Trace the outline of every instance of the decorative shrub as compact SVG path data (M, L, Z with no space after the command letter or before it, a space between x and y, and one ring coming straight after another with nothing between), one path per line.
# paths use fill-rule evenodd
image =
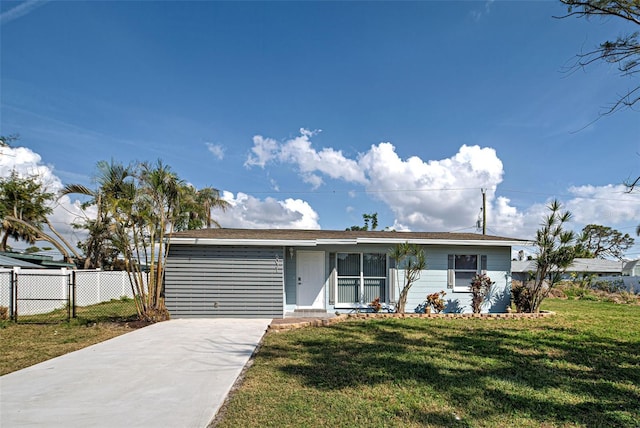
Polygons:
M488 295L492 285L494 284L486 274L474 275L471 283L472 305L473 313L480 313L482 304L486 296Z
M435 313L439 313L445 309L445 303L443 298L446 294L445 290L440 290L442 291L427 295L425 303L426 303L426 307L431 307Z
M592 284L593 289L602 291L610 293L618 293L622 291L625 291L625 287L624 283L622 279L613 279L609 280L599 280Z
M374 311L372 312L378 312L381 310L382 306L381 302L380 301L380 297L378 297L376 298L367 305Z
M516 307L516 311L522 313L531 313L531 296L532 292L530 288L526 285L520 282L517 283L513 282L511 288L512 300Z

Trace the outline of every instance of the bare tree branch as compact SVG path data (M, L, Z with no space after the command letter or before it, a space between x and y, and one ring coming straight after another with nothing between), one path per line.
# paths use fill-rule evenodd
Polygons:
M570 72L587 67L597 62L603 61L616 66L623 77L635 77L640 71L640 43L638 39L640 32L636 31L625 35L619 36L614 40L608 40L603 42L595 49L577 54L575 62L565 70ZM640 26L640 0L560 0L568 9L568 13L554 18L562 19L574 16L579 18L602 17L616 17L636 25ZM640 102L640 85L636 80L633 87L617 97L616 101L599 116L605 116L627 108L632 108Z
M628 2L600 0L594 0L590 1L582 0L559 0L564 4L568 6L568 14L555 17L561 19L573 16L579 17L602 16L615 16L631 22L640 25L640 4L637 2ZM577 8L578 10L573 10Z

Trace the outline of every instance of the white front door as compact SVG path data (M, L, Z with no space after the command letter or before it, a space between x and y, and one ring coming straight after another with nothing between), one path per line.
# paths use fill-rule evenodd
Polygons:
M321 251L298 251L296 263L297 297L297 307L300 308L324 309L325 305L325 266L325 253Z

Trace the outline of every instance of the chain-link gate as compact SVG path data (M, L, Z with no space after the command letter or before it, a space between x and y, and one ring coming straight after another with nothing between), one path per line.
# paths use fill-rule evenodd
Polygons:
M136 303L127 272L121 271L77 270L72 271L65 269L55 270L8 269L0 268L0 320L7 318L20 323L54 323L69 321L72 317L90 321L111 320L128 320L136 317L137 313ZM144 285L146 289L148 278L144 278Z
M14 274L12 293L13 303L13 318L16 322L25 323L57 323L63 321L67 321L71 318L74 299L73 273L67 272L60 272L56 274L48 273L21 273Z

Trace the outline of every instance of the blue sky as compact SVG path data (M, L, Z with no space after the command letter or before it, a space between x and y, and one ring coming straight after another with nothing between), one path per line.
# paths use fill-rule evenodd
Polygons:
M362 213L378 212L380 226L414 230L474 231L481 204L481 188L488 189L488 233L531 239L550 198L559 197L574 213L576 230L589 223L605 224L631 234L640 220L640 194L625 195L621 182L640 173L640 112L627 110L593 121L617 96L638 82L617 76L615 67L601 64L571 73L566 71L578 53L633 29L616 20L553 19L566 9L557 1L351 2L5 2L1 3L1 135L20 133L22 150L5 148L0 159L1 174L15 168L49 174L52 188L69 183L91 184L97 161L113 159L124 162L163 159L183 178L198 187L211 185L222 190L233 209L215 215L225 227L294 227L340 229L362 222ZM64 211L56 210L60 227L79 209L70 198ZM638 246L630 257L640 256Z

